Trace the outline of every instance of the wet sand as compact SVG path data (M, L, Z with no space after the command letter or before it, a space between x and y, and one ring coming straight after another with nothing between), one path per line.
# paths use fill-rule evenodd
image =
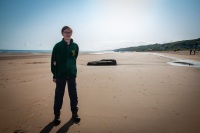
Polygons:
M67 132L72 133L76 132L89 133L94 133L98 132L103 133L131 133L166 133L179 132L184 133L193 132L195 133L200 132L199 123L200 125L200 81L200 69L189 66L185 67L173 66L166 63L172 60L167 58L145 53L115 53L111 54L101 54L95 55L85 54L79 55L77 63L78 65L78 72L77 83L79 102L79 114L82 120L77 125L70 120L71 114L69 104L68 92L66 90L63 106L61 112L61 124L55 127L52 123L53 117L53 108L55 85L52 81L52 75L50 69L50 54L34 54L0 55L0 104L1 108L0 113L0 132L9 133L19 130L29 133L35 133L40 132L44 133ZM86 66L88 61L100 60L101 59L117 59L118 66ZM187 58L199 61L200 57L199 54L190 56L182 53L171 53L169 52L164 54L180 58Z

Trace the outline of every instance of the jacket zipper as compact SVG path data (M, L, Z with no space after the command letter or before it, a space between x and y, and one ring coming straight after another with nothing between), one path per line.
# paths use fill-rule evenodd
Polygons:
M67 62L66 60L67 64L66 68L67 70L67 78L69 78L69 54L68 56L69 52L69 45L67 45L67 56L66 54L67 58Z

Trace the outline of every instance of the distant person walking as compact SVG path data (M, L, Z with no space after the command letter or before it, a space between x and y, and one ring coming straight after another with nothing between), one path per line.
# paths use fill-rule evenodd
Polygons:
M192 49L190 49L190 56L192 53Z
M194 56L196 52L196 49L194 49Z
M53 74L53 80L56 84L55 94L54 105L54 116L55 114L54 122L56 125L60 124L60 118L61 110L63 102L64 91L65 93L66 82L68 85L68 94L69 94L71 110L72 114L72 118L75 122L79 122L80 121L80 117L78 115L78 100L76 84L77 69L76 62L77 56L78 58L79 49L78 45L75 43L71 37L72 35L72 30L69 26L64 26L61 31L61 33L63 37L63 39L55 45L52 52L51 61L51 70Z

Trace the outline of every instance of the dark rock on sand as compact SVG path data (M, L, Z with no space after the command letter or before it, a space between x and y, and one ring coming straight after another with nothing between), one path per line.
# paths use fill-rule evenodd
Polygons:
M15 130L14 133L26 133L21 130Z
M99 61L92 61L87 63L88 67L89 65L96 66L104 66L113 65L117 65L117 61L114 59L103 59Z

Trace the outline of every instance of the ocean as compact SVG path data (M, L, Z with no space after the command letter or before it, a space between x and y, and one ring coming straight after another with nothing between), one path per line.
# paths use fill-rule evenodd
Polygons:
M52 53L52 50L0 50L0 53ZM79 54L101 54L114 53L114 51L110 51L106 50L107 51L79 51Z
M51 50L0 50L0 53L50 53L53 51Z

